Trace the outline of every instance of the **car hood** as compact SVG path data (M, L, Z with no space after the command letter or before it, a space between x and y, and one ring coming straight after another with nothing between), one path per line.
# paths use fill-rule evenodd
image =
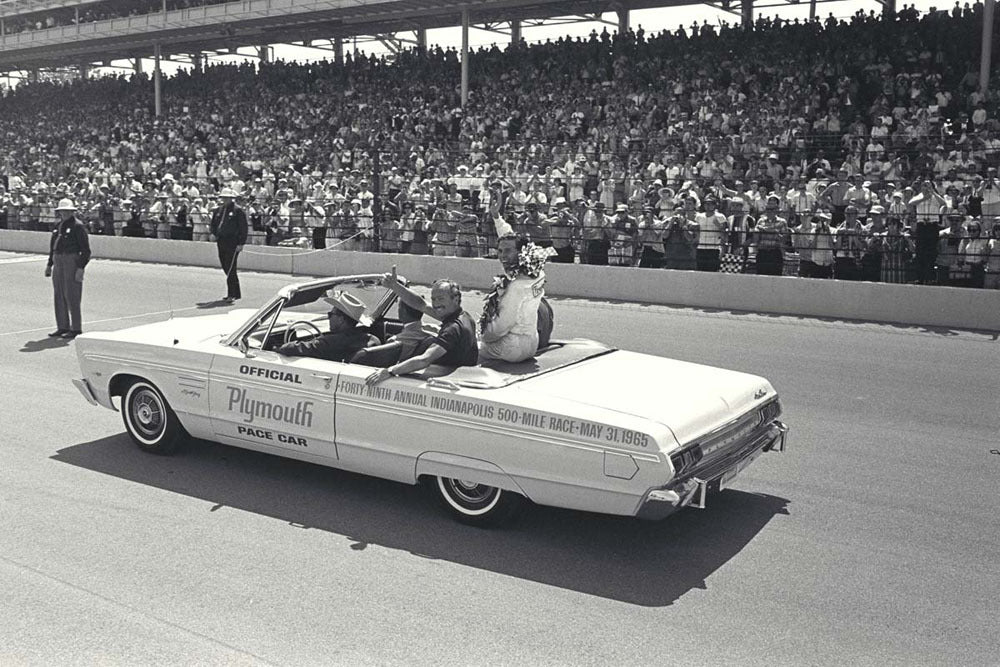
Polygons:
M620 350L606 354L533 378L519 386L519 390L538 394L538 401L553 397L622 413L656 422L670 429L681 446L719 427L775 397L776 392L767 380L759 376L656 356Z
M255 311L251 309L236 309L224 313L191 317L175 317L164 321L113 331L85 334L80 338L93 338L126 342L168 346L196 344L219 339L232 332L249 319Z

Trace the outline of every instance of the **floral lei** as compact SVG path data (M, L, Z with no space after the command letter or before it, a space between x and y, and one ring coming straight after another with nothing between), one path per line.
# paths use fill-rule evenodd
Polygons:
M555 249L542 247L530 242L519 251L517 268L494 277L492 287L484 298L484 305L479 324L481 333L498 316L500 298L510 284L517 276L522 275L534 278L539 277L549 257L556 254Z

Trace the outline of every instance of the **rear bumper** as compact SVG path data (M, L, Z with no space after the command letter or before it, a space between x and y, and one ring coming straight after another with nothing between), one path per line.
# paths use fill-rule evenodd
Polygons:
M735 473L747 466L763 452L784 452L787 445L789 428L782 422L775 420L751 440L727 456L698 471L696 475L673 480L664 487L653 489L647 493L637 513L638 518L653 520L659 520L684 507L690 506L704 509L709 491L719 490L720 484L727 473Z
M94 406L98 406L99 402L89 382L85 379L75 379L71 381L87 401L89 403Z

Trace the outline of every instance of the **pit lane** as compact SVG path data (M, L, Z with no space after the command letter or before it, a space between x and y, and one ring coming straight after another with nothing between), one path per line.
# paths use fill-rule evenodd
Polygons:
M69 382L78 372L72 343L52 341L51 288L39 258L0 252L0 364L4 378L0 520L0 663L209 664L379 664L422 663L505 664L988 664L996 661L995 594L1000 588L997 500L1000 430L1000 357L996 336L980 333L554 298L557 337L586 336L621 347L762 374L781 392L791 436L789 452L762 456L705 510L687 510L658 524L537 507L512 529L489 532L469 529L448 520L415 488L203 442L170 459L143 455L126 438L118 414L88 406ZM102 330L221 310L214 302L225 287L219 270L97 260L89 270L84 291L85 329ZM243 274L244 307L256 306L289 278L272 274ZM469 294L465 306L478 313L481 295Z

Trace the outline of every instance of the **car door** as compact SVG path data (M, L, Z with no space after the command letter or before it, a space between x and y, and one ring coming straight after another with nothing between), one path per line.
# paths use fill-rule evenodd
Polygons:
M383 478L412 483L417 457L428 448L428 443L445 435L437 425L437 417L428 409L434 390L425 381L411 376L392 377L373 387L366 386L365 379L375 368L359 365L344 365L338 379L336 399L336 421L338 450L340 457L339 467Z
M343 364L319 359L284 356L272 351L252 350L245 354L235 347L225 347L214 357L210 373L210 404L213 431L218 440L239 446L277 453L290 453L297 458L338 459L338 454L335 442L334 397L339 371Z

